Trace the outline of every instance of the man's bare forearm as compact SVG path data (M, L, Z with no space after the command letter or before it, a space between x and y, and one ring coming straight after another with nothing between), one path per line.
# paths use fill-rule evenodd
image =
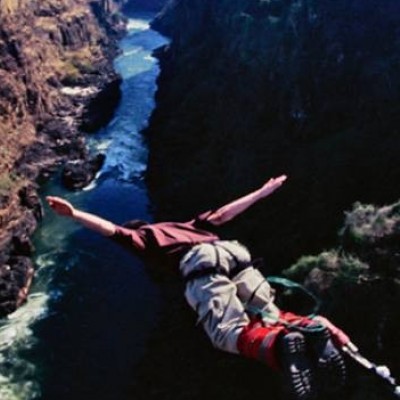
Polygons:
M72 218L86 227L97 232L106 236L112 236L115 232L115 225L111 222L96 215L82 211L77 209L67 200L60 197L54 196L47 196L46 199L49 205L56 214L62 217Z
M70 217L87 228L106 236L112 236L115 232L115 224L111 222L96 215L79 210L75 209Z
M262 194L260 189L229 203L215 211L210 218L209 221L215 225L220 225L229 221L236 217L262 198Z
M215 211L207 220L211 223L215 225L220 225L231 220L246 210L251 206L260 200L270 195L276 190L284 183L287 178L285 174L277 178L272 178L265 183L262 187L244 196L229 203Z

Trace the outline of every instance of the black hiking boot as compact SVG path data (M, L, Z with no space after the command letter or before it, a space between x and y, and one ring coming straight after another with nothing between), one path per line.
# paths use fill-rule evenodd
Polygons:
M315 398L315 392L313 386L313 379L311 366L306 356L306 349L304 336L299 332L293 332L285 335L281 340L281 356L284 390L288 397L293 400L309 400Z
M313 338L311 342L316 359L316 378L318 379L319 391L326 395L334 394L343 388L346 382L346 368L344 359L340 351L336 348L331 339L329 331L325 330L319 334L317 338Z

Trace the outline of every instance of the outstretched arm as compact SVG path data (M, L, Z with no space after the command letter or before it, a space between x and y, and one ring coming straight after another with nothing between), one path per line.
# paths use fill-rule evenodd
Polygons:
M270 195L284 183L287 178L286 174L276 178L272 178L267 181L262 187L246 195L227 204L213 212L208 218L207 216L207 221L216 226L221 225L231 220L241 213L247 209L252 205L258 201Z
M104 219L96 215L81 211L73 207L71 203L59 197L48 196L46 199L49 205L58 215L71 218L82 224L84 226L105 236L110 236L114 234L116 229L114 223Z

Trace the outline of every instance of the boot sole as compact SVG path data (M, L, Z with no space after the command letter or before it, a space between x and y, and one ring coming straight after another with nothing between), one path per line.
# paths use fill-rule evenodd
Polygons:
M313 388L313 379L311 366L305 354L306 348L304 337L298 333L289 333L282 340L284 389L289 398L299 400L309 400L314 398L315 394Z

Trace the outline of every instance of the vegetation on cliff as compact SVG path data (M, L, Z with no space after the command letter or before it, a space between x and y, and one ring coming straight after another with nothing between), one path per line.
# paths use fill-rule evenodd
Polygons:
M344 226L339 234L339 244L337 249L324 252L316 256L304 256L283 273L287 276L303 283L323 300L323 312L334 317L358 342L362 348L369 352L371 357L381 361L386 360L398 376L399 372L400 358L399 351L394 351L397 347L397 333L400 328L398 316L398 306L400 299L400 203L382 207L376 207L356 203L351 211L346 214Z
M118 13L118 6L111 0L88 1L84 0L6 0L0 2L0 205L0 272L1 276L0 301L0 316L12 311L26 298L26 288L30 283L33 267L29 258L33 250L29 238L42 214L40 201L35 190L39 182L66 160L81 160L89 158L80 130L80 124L87 130L93 130L108 120L112 114L113 106L118 100L119 78L112 69L111 61L117 50L115 40L124 30L124 23ZM96 109L89 106L96 98ZM102 102L98 100L100 94L105 92ZM104 97L108 98L104 108Z

